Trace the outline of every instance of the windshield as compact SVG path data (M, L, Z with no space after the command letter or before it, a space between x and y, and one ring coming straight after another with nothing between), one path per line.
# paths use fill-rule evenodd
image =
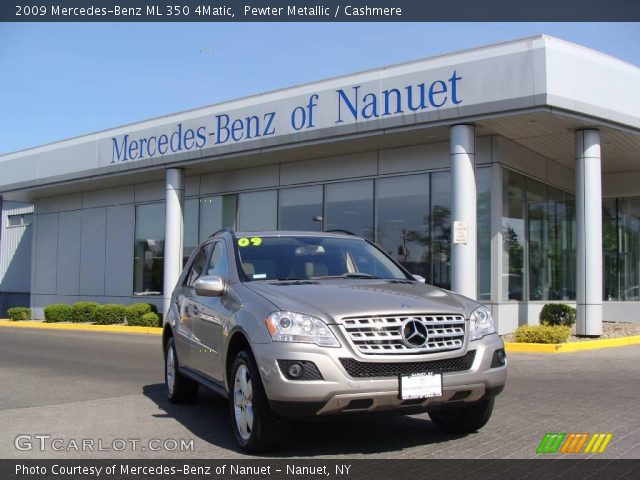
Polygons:
M303 280L327 278L361 278L408 279L403 271L375 247L362 239L315 236L284 236L282 237L241 237L237 239L237 249L243 271L250 281L263 280Z

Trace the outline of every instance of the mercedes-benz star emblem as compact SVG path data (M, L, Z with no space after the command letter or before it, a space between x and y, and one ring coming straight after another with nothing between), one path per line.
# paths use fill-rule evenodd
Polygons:
M401 328L401 334L402 340L409 348L417 348L424 347L428 341L428 333L427 328L423 322L415 318L408 318L403 324Z

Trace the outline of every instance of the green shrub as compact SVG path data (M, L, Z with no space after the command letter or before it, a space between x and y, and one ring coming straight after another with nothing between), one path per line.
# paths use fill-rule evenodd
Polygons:
M45 322L51 323L58 322L71 322L73 318L73 310L70 305L60 304L55 304L44 307Z
M72 321L77 322L95 322L95 311L99 305L94 302L78 302L73 305Z
M14 307L7 310L7 313L11 321L16 321L31 320L31 309L27 307Z
M128 319L128 324L132 326L153 327L160 327L160 318L158 314L154 312L148 312L137 318L133 322Z
M126 316L126 308L124 305L116 304L107 304L103 305L99 305L95 311L95 324L102 325L123 324Z
M146 314L150 313L154 313L157 311L155 305L144 303L135 303L127 307L126 311L127 323L130 325L136 326L143 325L142 321L142 317Z
M564 304L545 304L541 312L539 318L541 324L546 325L560 325L572 327L576 321L576 310L574 307Z
M554 344L563 343L567 340L571 333L571 327L559 325L542 325L538 326L520 326L515 332L515 341L521 343L531 343Z

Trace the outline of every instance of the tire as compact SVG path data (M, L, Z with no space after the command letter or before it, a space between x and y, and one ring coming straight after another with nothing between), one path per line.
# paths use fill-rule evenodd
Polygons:
M191 403L195 401L197 397L199 387L198 383L180 373L179 368L179 364L173 337L170 337L167 342L165 350L165 385L167 389L168 399L173 403Z
M440 431L453 434L464 434L474 432L483 427L489 420L493 411L494 399L489 399L481 400L469 406L452 408L447 410L429 412L430 419Z
M259 453L277 450L286 436L286 422L271 411L260 375L255 360L250 352L243 350L237 354L232 364L230 380L230 416L234 435L239 446L248 453Z

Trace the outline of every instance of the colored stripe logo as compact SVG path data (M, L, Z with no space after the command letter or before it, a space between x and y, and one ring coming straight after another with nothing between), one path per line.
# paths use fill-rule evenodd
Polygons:
M557 453L566 454L574 454L583 453L588 454L603 453L607 447L612 437L612 433L587 433L583 432L577 433L563 433L551 432L545 434L536 451L539 454L553 454Z

